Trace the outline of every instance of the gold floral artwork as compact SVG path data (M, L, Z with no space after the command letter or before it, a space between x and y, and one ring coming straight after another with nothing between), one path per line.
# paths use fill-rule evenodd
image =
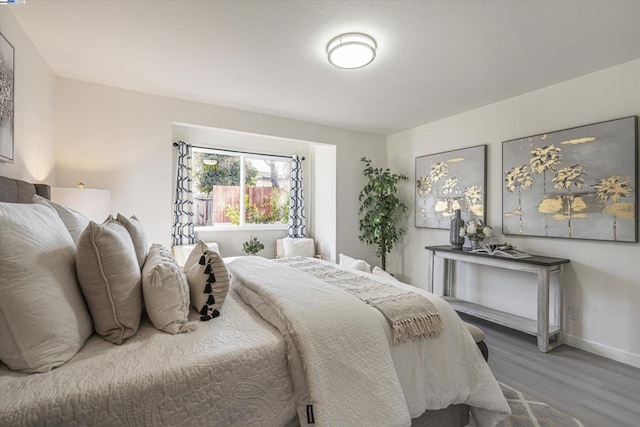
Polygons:
M485 179L486 145L423 156L416 159L416 191L415 222L416 227L442 228L449 228L452 215L456 209L460 209L463 220L484 220L485 202Z
M0 33L0 162L9 161L14 161L14 62L14 49L7 39Z
M636 198L637 176L636 164L637 152L637 116L503 142L503 233L525 235L622 241L637 241L637 213Z

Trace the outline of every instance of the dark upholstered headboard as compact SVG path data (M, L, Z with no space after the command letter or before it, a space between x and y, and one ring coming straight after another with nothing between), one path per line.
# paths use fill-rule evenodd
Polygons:
M34 184L19 180L0 176L0 202L21 203L30 203L34 194L37 194L47 199L50 199L51 191L51 187L46 184Z

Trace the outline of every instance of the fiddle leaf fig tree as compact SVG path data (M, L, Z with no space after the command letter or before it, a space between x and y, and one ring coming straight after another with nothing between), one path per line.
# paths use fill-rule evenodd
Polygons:
M405 175L391 173L390 169L376 168L372 166L371 160L364 157L360 159L365 165L363 174L367 181L359 196L360 206L358 213L360 218L359 225L360 234L358 239L370 246L374 246L376 255L381 257L382 270L386 270L386 254L390 252L405 230L397 225L401 215L409 209L401 200L396 197L398 182L409 180Z

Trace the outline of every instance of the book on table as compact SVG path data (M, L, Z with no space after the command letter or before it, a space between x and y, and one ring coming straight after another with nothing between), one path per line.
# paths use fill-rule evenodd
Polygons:
M504 243L501 244L483 244L481 248L472 250L471 252L476 253L485 253L494 256L499 256L509 258L518 259L530 257L532 256L516 249L511 245Z

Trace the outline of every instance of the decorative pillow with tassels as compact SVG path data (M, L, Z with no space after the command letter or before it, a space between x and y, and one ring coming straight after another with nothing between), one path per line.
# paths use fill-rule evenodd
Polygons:
M191 300L192 304L200 314L200 320L207 321L219 316L221 308L229 290L230 276L227 268L222 258L216 251L209 249L205 242L199 241L193 250L185 263L184 270L189 284Z

